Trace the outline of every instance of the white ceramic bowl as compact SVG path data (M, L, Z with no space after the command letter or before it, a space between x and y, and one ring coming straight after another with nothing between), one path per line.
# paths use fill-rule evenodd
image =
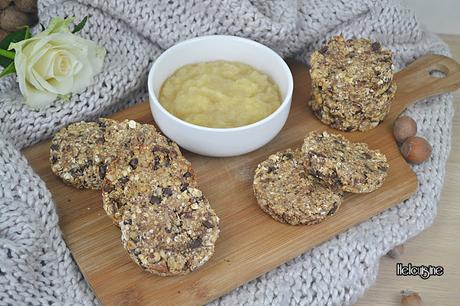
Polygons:
M162 53L154 63L149 73L148 80L148 87L151 109L154 119L162 132L185 149L203 155L221 157L240 155L258 149L274 138L279 132L286 122L290 108L293 89L293 79L289 68L282 58L270 48L251 40L233 36L215 35L195 38L179 43ZM184 121L169 113L158 101L159 92L164 81L178 69L187 64L210 61L221 60L236 61L246 63L269 75L279 87L283 101L277 110L267 117L259 121L249 125L233 128L211 128L195 125Z

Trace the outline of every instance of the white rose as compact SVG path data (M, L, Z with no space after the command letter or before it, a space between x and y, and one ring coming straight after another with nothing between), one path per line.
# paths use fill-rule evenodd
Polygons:
M16 53L14 60L20 90L28 105L34 108L44 107L55 101L57 97L65 97L71 93L78 92L90 85L94 76L102 70L106 50L98 47L96 43L82 38L70 32L68 26L72 19L66 19L56 18L51 21L49 27L44 31L28 39L10 45L9 50L14 49Z

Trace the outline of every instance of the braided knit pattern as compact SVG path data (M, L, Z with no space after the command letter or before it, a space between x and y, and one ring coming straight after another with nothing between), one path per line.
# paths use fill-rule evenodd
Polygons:
M412 11L390 0L327 1L323 0L205 0L141 1L119 0L39 0L40 23L46 24L54 16L76 16L78 21L87 15L91 16L81 35L98 42L108 50L103 72L96 77L93 84L80 94L73 94L69 102L58 102L40 111L30 110L23 104L13 77L0 80L0 304L29 305L90 305L99 303L76 266L62 238L52 197L42 180L31 170L19 150L51 136L60 128L72 122L91 119L114 112L146 98L146 81L148 69L161 51L187 38L210 34L226 34L247 37L269 46L285 57L294 57L306 63L311 53L333 35L342 34L347 37L367 37L379 41L394 52L395 67L400 69L421 55L432 53L450 55L446 45L420 25ZM408 200L352 228L317 247L212 302L213 305L236 305L243 304L266 305L346 305L354 303L375 280L378 270L379 259L390 249L427 228L434 219L445 173L445 164L450 150L453 109L451 95L442 95L419 102L405 112L418 122L419 133L433 145L433 154L429 161L413 167L419 181L418 191Z

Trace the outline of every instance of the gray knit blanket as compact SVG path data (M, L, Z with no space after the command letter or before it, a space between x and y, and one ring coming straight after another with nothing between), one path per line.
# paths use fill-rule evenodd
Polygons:
M422 27L410 9L388 0L378 1L272 0L205 0L141 1L119 0L39 0L39 21L46 25L52 16L76 16L78 20L87 15L91 16L81 35L98 42L108 50L103 71L84 92L72 96L69 102L59 102L40 111L30 110L20 102L17 85L12 77L0 82L0 305L54 305L98 304L97 300L73 260L60 232L55 206L50 193L41 179L29 167L20 150L51 136L60 128L71 122L90 119L105 115L147 98L146 89L147 72L155 59L162 51L180 41L197 36L211 34L228 34L251 38L272 48L284 57L293 57L307 63L310 53L333 35L342 34L347 37L369 37L394 51L396 68L400 69L418 57L428 53L450 54L445 44ZM393 247L418 234L433 222L444 178L446 161L449 152L453 111L451 95L442 95L419 102L405 112L418 122L419 133L433 145L433 154L429 161L413 168L419 180L419 189L410 199L370 219L216 300L211 304L228 305L246 304L257 305L338 305L354 303L375 280L378 271L379 259Z

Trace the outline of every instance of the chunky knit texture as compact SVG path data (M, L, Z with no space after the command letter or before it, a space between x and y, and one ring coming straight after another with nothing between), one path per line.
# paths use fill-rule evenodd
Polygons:
M397 70L423 54L434 53L449 55L447 47L436 37L426 32L410 10L388 0L329 1L319 0L282 1L248 0L175 0L171 1L89 0L68 1L58 0L41 0L39 4L40 21L45 24L54 16L74 15L79 19L89 14L91 18L81 35L99 42L108 52L103 72L96 77L94 84L81 93L73 95L68 103L59 102L43 110L33 111L22 104L13 77L0 81L0 240L0 304L93 304L97 301L76 266L61 236L54 204L45 185L29 167L19 150L50 136L68 123L108 114L146 98L146 78L149 67L161 51L184 39L207 34L227 34L247 37L269 46L285 57L294 57L307 63L310 53L333 35L342 33L347 37L369 37L380 42L394 51ZM234 305L239 304L276 305L298 304L307 305L325 305L352 304L373 283L377 274L379 260L388 250L428 227L434 219L444 177L446 160L449 152L453 109L451 95L442 95L418 103L406 112L418 122L420 135L425 137L433 146L433 154L429 161L413 168L420 182L418 192L408 200L380 214L216 300L211 304Z

